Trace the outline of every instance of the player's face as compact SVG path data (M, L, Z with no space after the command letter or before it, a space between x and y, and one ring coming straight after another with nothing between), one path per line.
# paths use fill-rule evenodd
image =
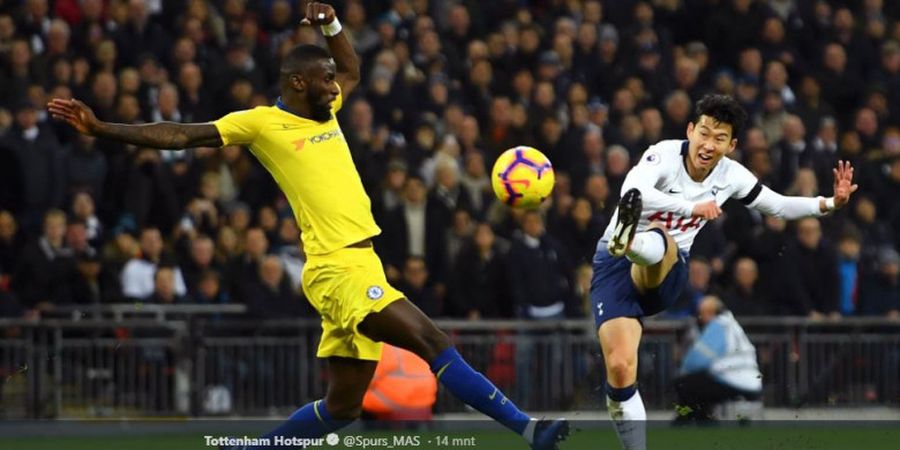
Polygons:
M333 59L322 59L316 64L311 66L306 75L307 85L306 93L307 101L311 108L312 115L312 119L320 122L324 122L331 119L331 105L336 99L339 92L336 80L336 68Z
M732 135L732 128L730 124L720 122L703 114L696 123L688 123L687 135L689 142L689 164L703 172L711 171L721 158L735 149L736 141Z

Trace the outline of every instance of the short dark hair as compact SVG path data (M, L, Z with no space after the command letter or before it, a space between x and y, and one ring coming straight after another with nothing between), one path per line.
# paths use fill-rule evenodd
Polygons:
M715 120L720 123L730 124L732 128L732 138L737 138L743 130L747 118L747 114L738 102L732 96L709 94L703 97L697 104L695 108L695 123L699 120L701 116L705 115Z
M281 75L288 75L293 74L303 70L307 64L322 59L331 59L330 53L325 49L316 45L308 44L303 44L293 47L284 57L281 66Z

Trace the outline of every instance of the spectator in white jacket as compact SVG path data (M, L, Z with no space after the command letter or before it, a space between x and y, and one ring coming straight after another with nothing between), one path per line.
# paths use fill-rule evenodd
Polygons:
M726 310L721 300L714 296L708 296L700 300L698 322L702 331L683 359L679 377L674 381L679 400L678 416L676 422L703 422L715 420L711 412L717 404L730 400L758 400L762 395L762 377L757 364L756 350L731 312Z

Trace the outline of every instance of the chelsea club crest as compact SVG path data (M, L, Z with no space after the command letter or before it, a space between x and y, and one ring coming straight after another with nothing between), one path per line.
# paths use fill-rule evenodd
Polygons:
M379 286L370 286L366 292L367 297L372 300L377 300L381 298L384 294L384 290Z

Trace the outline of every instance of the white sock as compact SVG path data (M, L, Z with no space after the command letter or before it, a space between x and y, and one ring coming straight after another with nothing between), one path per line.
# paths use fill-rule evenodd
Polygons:
M639 392L635 391L634 395L627 400L621 402L615 401L607 397L607 405L609 414L612 419L618 436L624 450L646 450L646 412Z
M536 423L537 425L538 420L534 418L531 418L523 431L522 435L530 446L533 442L535 429Z
M666 246L664 238L657 232L653 231L637 232L626 254L626 258L635 264L643 266L648 266L661 262L665 254Z

